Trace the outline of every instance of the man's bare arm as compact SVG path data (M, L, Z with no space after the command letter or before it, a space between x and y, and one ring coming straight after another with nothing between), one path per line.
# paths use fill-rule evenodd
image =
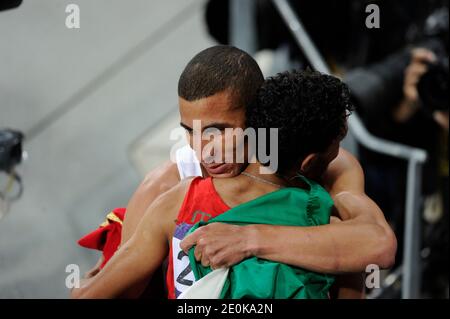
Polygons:
M216 223L205 226L184 239L182 243L182 248L187 249L195 243L204 259L208 258L212 267L230 266L251 255L266 259L293 265L314 271L326 273L336 273L363 272L368 264L376 264L383 268L388 268L393 264L396 250L396 238L379 208L364 192L364 179L362 170L357 160L346 151L341 150L337 159L331 163L325 177L327 187L335 202L338 216L343 222L320 226L308 227L261 225L236 226Z
M284 228L282 236L281 229L262 227L258 238L263 241L257 245L256 254L260 257L292 264L316 271L336 273L347 272L363 272L368 264L376 264L382 268L389 268L394 263L396 248L396 239L381 210L364 192L364 177L362 169L358 161L346 151L341 149L338 158L332 162L324 177L325 185L334 200L337 214L342 222L316 227L294 228ZM277 251L276 247L284 243L283 256ZM269 243L270 238L274 240Z
M179 176L176 164L169 161L167 161L149 172L136 190L128 203L127 208L122 227L121 245L128 241L134 233L146 210L156 198L176 185L179 181ZM100 266L103 260L101 256L97 263L85 276L87 279L97 274L100 270Z
M396 237L390 226L386 220L384 214L377 204L365 193L365 188L364 173L360 164L356 158L347 151L341 148L337 159L331 163L324 177L325 186L333 198L338 216L342 221L355 223L366 226L371 229L370 234L378 234L375 238L365 235L366 245L371 245L379 248L373 250L375 259L373 263L378 265L383 268L388 268L394 264L397 247L397 242Z
M145 287L152 274L162 263L168 252L168 239L174 226L173 222L184 198L187 182L180 184L160 196L148 207L135 232L132 236L114 255L104 268L93 277L83 282L80 288L73 289L71 293L71 298L113 298L122 296L133 297L138 297Z
M176 163L172 163L171 161L167 161L167 162L156 168L149 173L148 173L131 198L127 206L127 209L123 223L121 244L124 244L127 240L131 238L146 210L157 197L166 192L178 184L180 180Z
M103 255L102 257L101 255L95 266L86 272L84 276L84 279L88 279L96 275L100 270L100 266L102 263L104 259Z

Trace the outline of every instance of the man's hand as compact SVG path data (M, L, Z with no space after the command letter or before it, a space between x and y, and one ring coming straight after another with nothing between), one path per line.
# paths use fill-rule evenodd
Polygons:
M411 61L405 72L403 87L403 98L400 104L394 111L394 118L399 122L403 122L409 119L418 109L420 104L420 100L417 85L421 78L428 70L428 64L436 62L436 57L432 51L422 48L417 48L411 51ZM436 111L432 114L434 119L438 125L448 132L449 128L449 116L448 111Z
M405 98L410 101L417 101L419 97L417 89L417 85L419 81L423 74L425 74L428 69L427 64L435 62L436 58L433 52L427 49L421 48L417 48L412 51L411 56L411 61L405 72L403 91Z
M265 259L292 265L314 271L326 273L338 273L363 272L368 264L376 264L383 268L390 268L395 260L396 244L396 238L378 206L364 194L364 179L361 167L356 159L349 153L341 149L338 158L331 164L324 176L325 185L335 201L339 219L332 217L331 224L327 225L305 227L262 225L235 226L218 223L209 224L200 228L181 242L181 248L185 251L196 244L195 257L205 266L209 264L213 268L217 268L231 266L250 256L255 256Z
M405 122L413 115L414 115L419 108L419 97L417 85L423 75L427 72L428 68L427 64L435 62L436 58L433 52L427 49L421 48L417 48L411 51L411 62L405 70L403 86L403 98L398 107L394 111L394 119L399 122Z
M435 120L438 124L438 125L448 133L449 129L449 112L447 111L435 111L433 114L434 121Z
M193 233L187 236L180 244L181 249L187 253L190 248L195 245L195 256L197 260L201 262L203 266L210 266L214 269L228 267L238 263L244 259L251 256L251 248L255 239L252 235L251 227L247 226L238 226L221 223L212 223L198 229Z
M187 253L192 246L196 246L194 252L197 261L201 262L203 266L210 266L214 269L226 267L230 267L249 257L257 254L256 250L259 232L255 228L250 225L244 226L238 226L221 223L214 223L201 227L191 234L187 236L180 244L181 249ZM330 223L342 222L339 218L335 216L330 216Z

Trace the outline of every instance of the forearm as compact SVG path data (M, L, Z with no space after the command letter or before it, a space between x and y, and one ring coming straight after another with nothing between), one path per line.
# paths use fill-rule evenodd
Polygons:
M80 288L73 289L71 293L72 298L116 298L120 297L133 298L137 298L144 290L148 282L157 268L161 265L168 252L168 248L164 228L161 222L163 219L159 214L160 210L156 209L154 211L159 213L156 217L151 214L151 209L144 217L135 233L130 240L123 245L113 256L105 266L93 277L82 282Z
M137 297L145 288L149 280L157 268L160 267L169 250L168 241L172 234L174 229L174 220L184 198L186 190L189 186L190 180L178 185L156 199L146 210L136 230L130 239L122 245L100 272L82 286L74 290L71 295L76 298L111 298L125 296Z
M135 249L130 249L126 246L119 250L102 270L93 277L81 281L79 288L74 288L71 292L71 297L79 299L102 299L122 297L139 297L139 292L145 288L145 284L152 274L151 269L141 266L143 264L139 260L139 251Z
M375 224L356 223L351 221L319 226L305 227L260 225L244 226L251 227L254 238L251 250L251 254L261 258L288 264L318 272L327 273L344 273L365 271L366 266L370 264L378 264L382 269L390 265L392 261L384 256L385 248L383 241L388 239L383 228Z
M309 227L291 227L285 226L279 227L266 225L248 226L250 230L250 249L248 253L263 258L290 264L318 272L335 273L363 272L368 264L376 264L381 268L390 268L394 262L397 244L395 236L385 219L382 211L364 192L364 177L362 169L358 161L347 151L340 149L339 156L332 162L323 178L326 187L333 199L337 214L342 221L321 226Z

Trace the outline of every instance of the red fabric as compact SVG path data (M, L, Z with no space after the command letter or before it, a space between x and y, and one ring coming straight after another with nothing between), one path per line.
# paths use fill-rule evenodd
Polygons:
M122 222L124 218L126 212L126 208L116 208L109 214L106 221L106 225L102 225L97 229L78 240L79 245L86 248L99 250L103 252L103 261L99 268L103 268L104 266L114 254L120 244L121 240ZM113 213L113 216L109 215Z
M230 209L223 201L215 189L211 177L205 179L198 177L192 181L179 212L176 222L177 228L182 224L194 225L201 220L206 221L217 216ZM170 248L168 268L166 278L166 282L168 290L168 295L169 299L175 299L175 285L174 280L173 257L172 242Z

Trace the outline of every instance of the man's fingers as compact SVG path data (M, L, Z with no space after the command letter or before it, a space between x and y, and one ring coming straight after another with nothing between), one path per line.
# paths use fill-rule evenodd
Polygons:
M202 257L202 248L198 246L196 246L194 250L194 255L197 261L201 261Z
M435 111L433 114L433 117L436 122L444 129L447 131L449 130L449 116L448 112L439 111Z
M227 255L223 252L211 258L210 261L211 268L214 269L224 268L228 267L227 261L225 257Z
M196 244L201 233L199 230L202 228L199 228L191 234L190 234L183 239L180 244L180 248L184 251L187 252L192 246L196 245Z
M436 57L434 53L431 51L427 49L423 48L417 48L413 50L412 51L412 62L427 63L431 63L436 61Z
M423 75L428 70L428 66L424 64L413 64L406 69L406 81L410 81L417 82L421 75Z
M205 267L209 266L210 264L209 256L205 253L202 253L201 258L201 264Z

